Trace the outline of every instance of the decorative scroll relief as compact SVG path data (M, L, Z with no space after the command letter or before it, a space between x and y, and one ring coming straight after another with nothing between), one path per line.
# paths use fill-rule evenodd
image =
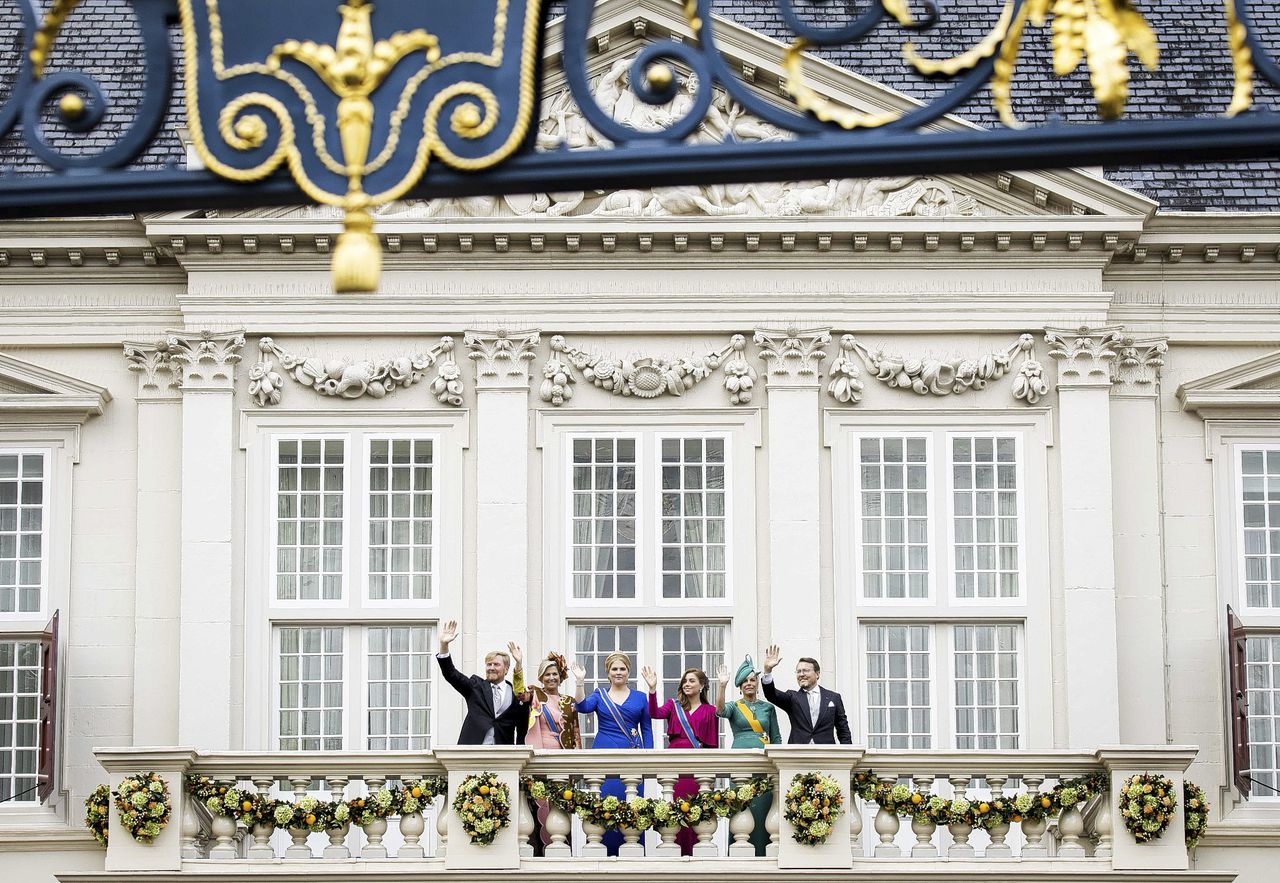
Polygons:
M944 397L986 388L989 383L1015 373L1012 388L1013 398L1035 406L1049 390L1041 364L1035 356L1033 335L1024 334L1006 349L976 358L917 358L866 349L851 333L840 338L841 354L832 365L828 394L843 404L856 404L861 401L864 389L859 366L859 360L874 378L893 388L908 389L919 395ZM1013 365L1020 354L1022 359L1015 372Z
M666 395L680 396L721 369L723 374L723 385L733 405L748 404L751 400L758 374L745 358L746 338L741 334L733 336L727 346L699 357L669 359L658 357L645 357L634 359L612 358L591 353L569 344L562 335L551 339L552 354L543 368L543 380L539 393L541 400L558 407L572 399L578 372L595 386L618 396L651 399Z
M415 385L426 379L428 371L434 366L436 370L430 381L430 392L440 403L457 407L462 405L463 384L460 369L452 357L455 344L451 337L446 336L424 353L375 361L365 360L325 359L290 354L282 349L268 336L258 341L259 359L249 371L249 392L259 407L275 405L282 401L283 377L276 369L272 357L279 359L281 367L294 381L322 395L347 399L357 399L365 396L381 399L397 390Z

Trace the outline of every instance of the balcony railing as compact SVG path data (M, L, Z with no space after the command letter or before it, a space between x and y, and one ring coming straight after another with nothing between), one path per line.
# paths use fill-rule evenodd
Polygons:
M1157 773L1173 779L1177 794L1196 750L1166 746L1105 748L1094 751L994 752L886 752L849 747L773 746L765 750L544 752L512 747L448 747L429 753L201 753L189 750L105 749L96 753L115 787L124 776L151 769L170 779L174 819L152 845L137 844L114 821L106 862L107 872L172 872L187 877L204 874L297 874L304 865L307 874L474 873L480 871L600 872L604 867L641 873L735 873L762 877L787 869L865 872L911 871L941 878L974 873L990 863L1017 863L1019 873L1050 879L1118 870L1149 880L1196 877L1228 881L1232 876L1188 873L1188 853L1183 841L1181 800L1171 828L1157 841L1138 844L1123 824L1114 797L1121 780L1136 773ZM304 829L275 830L269 825L245 826L205 808L184 791L184 776L192 772L228 786L295 803L309 794L325 800L355 799L391 784L431 776L447 777L450 797L466 776L483 771L498 774L513 794L511 822L490 845L473 845L444 796L426 810L315 834ZM536 810L520 783L537 776L597 794L607 778L618 778L630 796L670 799L683 776L693 777L701 788L736 786L761 775L771 778L776 792L764 825L768 840L766 855L758 857L751 841L757 822L750 809L698 823L692 858L681 857L674 826L645 831L625 829L617 857L606 857L603 828L581 822L553 805L544 810L546 839L534 838ZM1056 815L974 827L961 820L945 824L898 814L851 794L860 781L907 785L913 792L986 804L1048 794L1059 781L1095 774L1111 788ZM815 771L834 777L844 788L847 810L823 845L798 844L776 798L797 774Z

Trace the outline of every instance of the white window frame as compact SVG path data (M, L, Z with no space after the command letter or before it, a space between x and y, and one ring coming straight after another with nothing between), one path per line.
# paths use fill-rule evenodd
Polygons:
M425 606L439 607L441 548L440 494L439 489L441 478L438 461L442 439L439 432L378 432L365 434L361 454L361 461L364 477L360 483L361 492L354 508L357 516L351 530L353 539L358 527L360 536L354 551L360 555L359 578L361 605L366 608L410 608L418 610ZM369 593L370 584L368 563L369 549L368 527L370 520L370 491L368 478L373 442L379 440L417 440L425 438L432 442L432 482L431 497L432 551L429 599L424 601L409 599L371 599Z
M436 410L254 411L241 411L240 441L245 454L245 583L244 740L246 750L274 750L277 743L278 683L275 628L294 625L341 625L349 630L344 639L344 744L347 750L362 750L367 723L365 695L352 701L353 665L363 677L367 661L353 656L351 629L358 633L359 653L364 654L364 627L383 625L425 625L439 633L441 610L462 608L465 454L470 434L469 412ZM368 448L365 438L431 438L433 475L432 504L433 522L432 598L428 601L368 601L365 577L351 578L351 566L359 566L358 574L367 572L367 534L355 537L352 526L366 524L367 498L344 507L344 547L347 559L343 602L276 601L274 572L276 440L280 437L348 436L346 467L367 470ZM432 743L440 738L441 716L440 687L443 683L432 670L434 696L430 717ZM357 483L367 497L367 477ZM343 486L351 488L348 471ZM364 719L352 719L358 711Z
M1027 570L1026 532L1027 528L1025 493L1025 452L1027 447L1023 433L1017 432L948 430L943 435L943 445L946 456L945 549L948 554L946 564L947 604L956 607L978 607L984 609L1003 606L1014 608L1026 606ZM1017 522L1018 538L1018 570L1019 592L1016 598L979 598L964 598L959 597L957 591L957 573L954 557L955 544L954 505L955 484L951 456L953 440L959 437L1000 439L1012 436L1015 446L1015 469L1017 486L1015 498L1018 504ZM997 556L1000 543L997 537Z
M866 677L865 625L917 623L934 627L933 684L954 691L951 637L947 637L945 659L939 657L937 629L959 624L1016 624L1020 626L1020 748L1032 750L1054 746L1055 685L1052 663L1049 497L1051 480L1047 455L1055 434L1049 408L981 410L940 408L909 411L851 411L827 408L824 417L824 444L831 449L832 553L836 614L837 682L845 685L846 703L863 708L853 721L855 745L865 743L868 726L865 697ZM862 597L859 444L862 437L912 437L926 433L931 436L928 461L931 533L930 559L931 595L927 603L917 599L866 599ZM954 436L992 437L1015 436L1018 444L1020 595L1017 599L955 599L951 508L950 445ZM954 746L954 697L947 698L948 720L942 721L934 693L933 751ZM948 474L941 487L935 481L944 467ZM855 537L855 542L840 542L840 537ZM942 505L940 493L947 494L947 505ZM1028 476L1044 477L1031 484Z

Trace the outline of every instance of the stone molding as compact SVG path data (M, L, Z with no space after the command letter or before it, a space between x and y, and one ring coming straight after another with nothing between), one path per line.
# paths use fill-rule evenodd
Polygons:
M751 400L758 374L744 356L747 343L745 335L735 334L726 346L699 356L671 358L652 356L621 358L592 353L570 344L562 335L553 336L550 343L552 354L543 367L543 382L538 393L543 401L557 407L572 399L577 372L595 386L615 396L640 399L652 399L667 395L680 396L705 380L718 370L723 372L723 385L732 405L748 404Z
M821 366L826 357L825 346L831 342L830 328L803 329L791 328L780 330L757 328L753 340L760 349L759 358L766 363L766 374L770 388L817 388L822 378Z
M434 345L421 353L375 360L327 359L294 355L284 350L269 336L258 340L259 359L249 370L249 393L260 408L279 404L283 395L283 378L275 369L272 357L279 358L282 369L295 381L321 395L352 400L364 397L382 399L399 389L407 388L425 380L429 369L435 366L436 372L429 385L431 394L442 404L458 407L463 404L463 385L460 368L453 359L454 339L445 335Z
M464 343L470 351L467 356L475 364L477 389L487 389L516 388L527 389L530 375L530 364L536 356L535 351L541 339L539 330L509 331L500 329L492 332L471 330L464 332Z
M196 337L186 332L176 331L167 335L166 344L170 359L176 362L183 375L182 391L231 391L234 385L235 367L241 360L240 352L245 342L243 331L217 332L203 331Z
M1087 386L1111 386L1113 382L1113 363L1117 357L1119 348L1124 338L1124 326L1115 325L1098 327L1081 326L1076 328L1045 328L1045 341L1050 347L1050 355L1058 361L1058 387Z

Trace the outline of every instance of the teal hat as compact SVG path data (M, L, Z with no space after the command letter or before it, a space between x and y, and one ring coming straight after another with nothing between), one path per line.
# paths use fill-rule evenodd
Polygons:
M735 686L740 687L748 678L757 673L754 667L752 657L748 654L738 669L735 675Z

